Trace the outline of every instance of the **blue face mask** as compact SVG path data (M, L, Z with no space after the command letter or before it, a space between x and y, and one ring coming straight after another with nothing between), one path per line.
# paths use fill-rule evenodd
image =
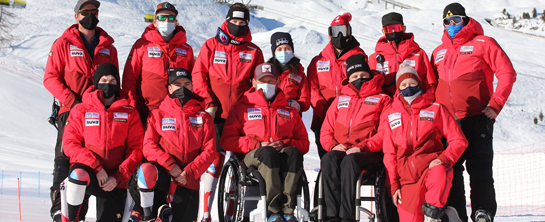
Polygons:
M400 91L404 97L409 97L414 95L420 91L421 90L419 86L415 86L413 87L408 87L402 90L400 90Z
M277 51L279 52L275 52L275 57L279 63L280 62L282 65L286 65L294 56L292 51Z
M456 34L463 28L463 24L455 24L451 25L446 27L446 28L451 38L453 39Z

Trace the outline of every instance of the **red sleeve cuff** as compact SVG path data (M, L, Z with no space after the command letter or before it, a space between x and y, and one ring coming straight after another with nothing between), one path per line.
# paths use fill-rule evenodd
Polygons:
M171 156L164 164L163 167L168 171L172 170L173 169L175 165L175 161L172 158Z
M491 99L489 102L489 106L494 110L495 113L499 115L500 112L502 108L502 106L501 106L497 103L495 99Z
M199 178L195 178L195 174L191 166L194 164L191 163L189 164L183 169L186 173L186 179L195 180Z
M446 167L447 169L452 167L452 164L450 160L444 155L446 153L444 152L436 159L439 159L441 161L442 165Z
M75 95L76 94L72 93L70 94L69 94L66 98L64 102L64 104L67 108L71 109L73 105L76 101Z

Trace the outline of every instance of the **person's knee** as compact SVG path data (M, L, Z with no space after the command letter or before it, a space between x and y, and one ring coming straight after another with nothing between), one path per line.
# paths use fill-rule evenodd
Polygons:
M350 167L352 168L356 167L359 168L358 165L358 157L357 159L356 155L346 155L341 162L341 167L342 169L346 169L346 167Z
M298 149L294 147L287 147L283 149L283 152L287 154L291 159L301 160L302 162L303 157L303 153Z
M278 168L280 164L278 163L279 159L278 152L273 147L269 146L264 146L266 147L262 147L258 148L254 154L254 158L257 158L261 163L270 168Z
M153 189L155 186L157 182L158 176L158 170L156 166L154 164L150 163L143 163L138 170L138 186L140 190L145 189L143 190Z
M76 184L88 186L90 183L90 178L89 174L85 169L81 168L74 168L70 173L69 178L70 182L76 183Z
M342 160L345 155L344 156L344 152L338 151L329 151L331 152L327 152L321 159L322 164L332 163L336 163L340 162L341 158Z

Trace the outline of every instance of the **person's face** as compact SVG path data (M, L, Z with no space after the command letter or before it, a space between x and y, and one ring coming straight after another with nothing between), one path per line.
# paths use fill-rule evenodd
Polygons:
M412 78L408 78L404 80L400 83L399 89L400 91L405 89L409 87L413 87L418 86L418 82Z
M178 89L182 87L184 87L193 92L193 88L192 81L186 78L181 78L179 79L178 79L174 82L168 86L169 94L171 94Z
M259 79L254 79L253 82L253 87L256 88L257 88L257 84L268 84L277 85L278 81L277 78L276 78L272 76L265 76Z
M368 72L364 71L359 71L352 73L349 78L349 81L350 83L360 78L370 78L370 74Z
M162 11L156 14L155 18L153 22L154 27L158 27L159 22L169 22L176 23L177 21L176 15L175 13L171 11L165 11L167 10L163 11ZM167 18L165 20L161 21L157 18L160 16L167 16ZM174 16L174 20L171 21L168 16L172 17L173 16Z
M118 85L117 81L113 75L106 75L102 76L99 80L98 84L107 84Z
M87 4L82 7L81 8L77 14L75 14L75 18L78 23L85 17L83 14L90 13L91 13L91 10L96 9L94 10L98 10L97 7L95 5L91 4ZM97 11L95 15L98 19L98 11Z
M239 26L243 26L247 25L246 21L239 19L231 19L229 22L235 25Z
M293 51L290 45L285 44L278 46L275 50L275 52L292 51Z

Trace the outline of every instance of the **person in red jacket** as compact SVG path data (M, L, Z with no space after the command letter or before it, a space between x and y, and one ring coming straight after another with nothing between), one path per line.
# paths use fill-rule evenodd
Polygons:
M280 70L280 74L278 77L280 81L280 88L285 95L290 105L295 108L301 113L308 110L310 106L310 92L307 78L304 72L304 68L300 63L300 59L294 56L294 48L293 41L289 33L277 32L271 36L271 50L273 54L273 57L269 59L268 63L274 64L277 70Z
M212 206L216 188L225 157L221 145L219 144L225 122L231 109L241 98L245 92L251 88L251 81L254 77L254 71L256 66L264 62L263 54L260 48L252 42L252 36L248 25L250 21L250 11L244 4L236 3L230 6L225 22L217 30L216 36L209 39L205 42L201 49L193 70L193 74L196 94L204 98L206 112L211 114L215 124L217 140L217 150L221 153L218 158L203 177L204 201L203 221L211 221L210 212Z
M326 153L320 142L320 133L322 124L326 116L326 113L330 105L339 94L343 86L347 84L346 77L346 66L345 62L347 58L355 54L362 54L367 58L365 52L359 47L359 43L352 34L352 30L349 23L353 16L348 12L338 16L332 21L328 30L330 42L322 51L321 53L312 59L307 69L307 75L310 87L311 105L313 109L313 116L311 128L315 135L315 139L320 158Z
M508 56L494 39L483 34L483 29L479 23L466 15L464 7L456 2L445 6L443 17L443 21L445 28L442 39L442 44L435 49L431 57L431 61L435 73L438 77L438 84L436 92L437 101L444 104L457 121L469 142L469 146L462 157L454 166L454 174L453 185L449 199L448 204L456 208L460 214L460 218L464 221L468 221L463 177L464 161L470 180L471 218L475 221L493 221L497 208L492 170L493 160L493 129L495 120L507 101L516 78L516 73ZM498 79L497 84L493 84L494 76Z
M256 167L266 182L266 204L268 211L268 222L280 222L285 220L291 222L298 221L293 214L296 204L297 186L299 179L303 172L303 155L308 152L309 146L308 133L297 110L288 104L285 94L278 88L279 82L276 67L270 63L264 63L256 67L252 88L246 92L239 102L231 111L227 120L221 140L221 144L225 150L244 156L244 164L248 167Z
M102 29L97 27L100 2L93 0L79 0L75 6L74 11L74 16L76 23L65 30L61 37L54 42L51 48L45 69L43 84L46 89L59 101L61 105L57 119L58 132L55 153L53 177L53 183L51 187L51 199L52 203L51 212L51 217L56 221L61 221L60 206L60 184L68 175L70 167L70 163L68 159L62 151L62 140L66 121L72 108L81 103L83 94L89 87L93 85L92 78L94 72L97 66L105 62L109 62L118 65L117 51L113 44L114 40Z
M93 76L94 86L89 87L83 95L82 103L72 109L66 124L63 139L63 150L70 159L71 164L70 173L66 186L66 200L68 208L67 221L78 221L84 219L86 211L81 209L84 200L91 195L95 195L97 204L97 221L116 221L121 222L124 212L128 181L142 160L142 146L143 130L139 116L134 107L134 103L129 96L119 89L119 74L118 67L111 63L104 63L98 66Z
M327 152L321 159L321 170L323 181L324 196L327 211L325 216L329 218L327 222L349 222L354 221L356 212L354 212L355 207L356 183L362 171L375 172L382 164L382 133L380 122L380 116L391 104L391 97L383 93L381 88L385 77L377 72L373 73L365 60L365 55L357 54L348 58L346 71L349 84L343 86L339 95L330 106L321 129L321 144Z
M197 220L198 213L200 177L217 157L215 130L211 116L204 111L200 103L194 98L191 72L181 67L170 72L168 89L169 93L164 99L158 109L152 110L148 118L148 126L145 133L143 153L148 162L142 164L138 173L138 182L145 221L153 221L157 218L163 220L171 215L173 222L191 222Z
M426 90L431 87L436 87L436 78L426 53L414 40L414 35L411 33L406 33L406 27L404 24L402 15L396 12L391 12L382 17L383 32L384 36L379 39L375 48L375 52L370 56L369 63L370 67L384 74L385 79L383 87L383 92L390 96L396 95L395 76L400 64L405 63L416 69L422 76L422 87Z
M405 64L401 66L396 75L396 88L401 92L395 96L391 109L384 112L384 118L387 123L384 129L384 142L383 146L384 162L387 172L387 186L399 214L400 221L415 222L423 221L430 222L453 220L450 215L456 215L454 208L445 206L451 185L452 177L452 167L460 157L467 146L467 140L455 120L444 105L435 102L434 90L424 91L421 86L422 82L419 75L415 69ZM441 141L442 136L446 138L448 146L444 147Z

